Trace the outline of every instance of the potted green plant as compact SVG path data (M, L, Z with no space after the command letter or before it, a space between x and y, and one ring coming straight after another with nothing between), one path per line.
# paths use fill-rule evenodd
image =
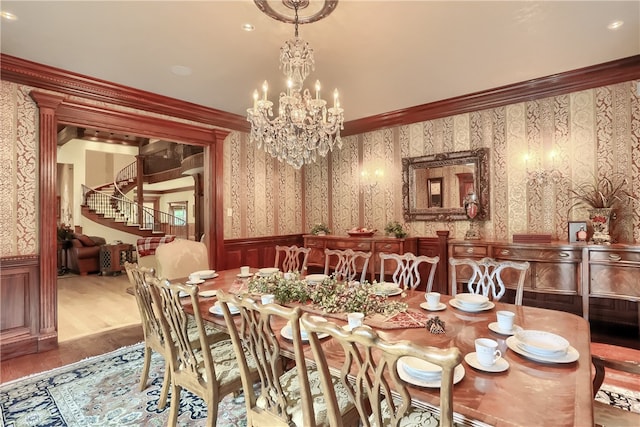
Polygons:
M326 224L322 223L317 223L312 227L311 232L311 234L316 235L323 235L330 234L330 230Z
M615 208L633 202L639 202L640 200L628 190L628 177L622 174L618 173L609 176L598 177L594 176L590 182L581 183L570 190L571 198L575 201L571 208L578 206L582 206L587 207L594 233L591 240L595 243L608 243L612 240L609 234L610 221Z
M386 224L384 231L389 235L393 235L397 238L401 238L406 237L408 233L404 230L403 225L401 224L397 221L392 221Z

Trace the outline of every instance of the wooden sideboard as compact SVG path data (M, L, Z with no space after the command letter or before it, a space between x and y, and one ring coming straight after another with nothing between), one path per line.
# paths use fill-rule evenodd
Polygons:
M380 273L380 262L379 253L395 253L402 254L409 252L416 254L417 248L417 238L412 237L400 238L379 236L365 237L357 237L334 235L327 235L323 236L315 235L303 235L304 246L311 249L308 260L308 267L319 267L324 268L325 264L325 249L337 249L342 250L351 249L355 251L371 252L372 254L368 266L370 281L374 281L375 275ZM388 268L392 268L390 264Z
M466 240L448 240L448 252L450 257L478 259L484 257L490 257L498 260L527 261L531 264L525 282L523 304L575 313L587 319L640 327L640 247L629 245L595 245L580 243L553 242L544 244L499 242ZM511 292L515 291L516 282L507 275L504 283Z

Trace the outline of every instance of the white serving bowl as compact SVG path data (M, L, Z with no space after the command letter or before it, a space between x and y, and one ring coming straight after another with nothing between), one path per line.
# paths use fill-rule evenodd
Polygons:
M388 295L395 292L399 287L396 283L388 282L380 282L374 285L374 290L377 295Z
M410 356L406 356L401 359L404 365L405 371L410 375L427 381L436 380L442 376L442 368L435 364Z
M480 294L464 293L460 293L455 296L455 298L459 303L459 304L467 308L478 308L486 305L489 301L488 297Z
M273 267L275 268L262 268L258 270L258 274L261 276L270 276L280 271L278 270L280 269Z
M515 336L518 341L521 348L530 353L541 356L550 356L566 354L570 344L566 339L558 335L544 331L536 330L521 330L516 333Z
M329 276L324 274L310 274L305 277L305 281L312 283L320 283L324 281L325 279L329 278Z

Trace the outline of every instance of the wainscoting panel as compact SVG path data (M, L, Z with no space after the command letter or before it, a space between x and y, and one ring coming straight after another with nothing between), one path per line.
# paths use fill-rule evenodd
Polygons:
M39 316L39 260L37 256L27 256L25 257L0 258L0 358L5 359L25 354L38 352Z
M231 269L246 265L254 268L272 267L275 262L275 245L284 246L303 245L302 234L292 234L294 235L272 236L256 238L234 239L224 240L224 252L225 256L219 269Z

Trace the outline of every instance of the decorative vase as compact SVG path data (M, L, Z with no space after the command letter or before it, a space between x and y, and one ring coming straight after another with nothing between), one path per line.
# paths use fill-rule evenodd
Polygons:
M610 223L612 208L594 208L589 210L589 216L594 232L591 241L596 244L609 244L611 241L611 237L609 233Z

